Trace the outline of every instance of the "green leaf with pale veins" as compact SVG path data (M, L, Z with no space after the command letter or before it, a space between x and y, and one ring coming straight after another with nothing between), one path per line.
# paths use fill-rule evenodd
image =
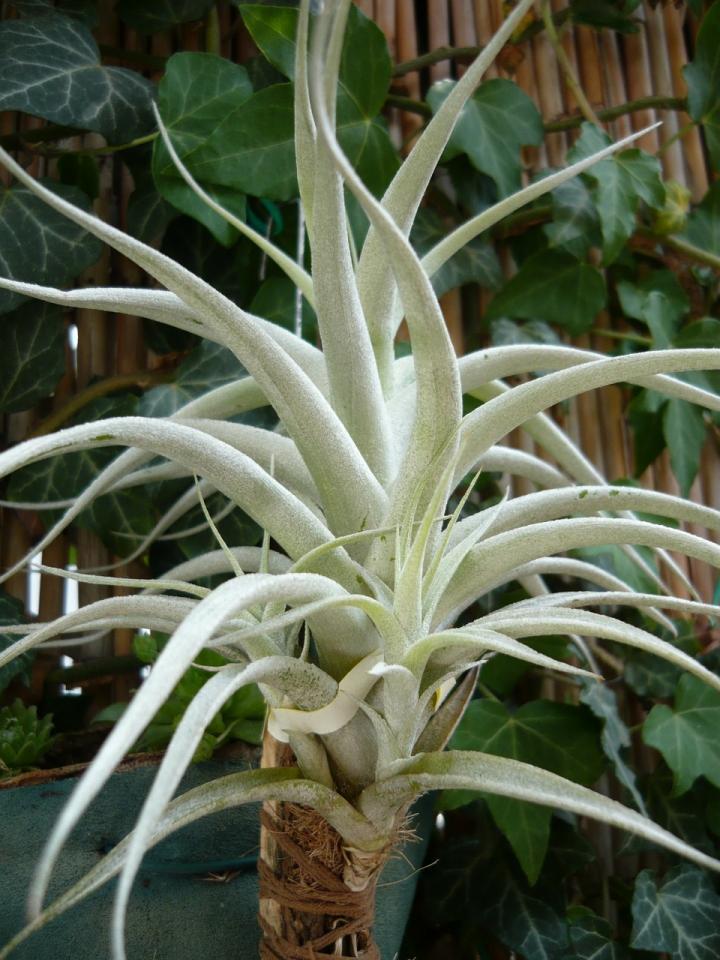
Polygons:
M613 939L612 926L603 918L582 907L576 907L568 910L568 931L571 948L563 960L630 960L631 954L627 947Z
M566 926L544 890L536 896L527 891L516 876L504 865L499 866L492 860L486 867L484 881L478 893L484 893L471 908L480 910L482 922L492 929L498 938L521 957L536 960L560 960L563 956L568 939Z
M560 250L544 250L529 257L493 299L486 313L488 320L503 316L541 320L561 326L575 335L590 329L598 312L605 306L607 296L604 278L596 268Z
M190 170L197 175L196 158L218 127L226 121L231 124L237 110L252 94L252 87L245 68L210 53L177 53L169 59L164 77L160 83L158 101L160 112L179 157ZM202 201L180 176L162 140L158 138L154 143L152 165L153 177L159 193L177 208L207 226L219 242L228 245L238 238L237 231ZM245 216L245 195L234 187L216 183L206 174L200 177L206 189L217 201L241 219Z
M715 169L720 169L720 53L720 5L714 2L703 19L695 43L695 54L693 62L684 67L684 73L688 88L688 106L691 117L703 125L708 149Z
M151 0L120 0L116 9L121 19L130 26L142 33L148 34L168 30L181 24L202 19L214 4L214 0Z
M203 340L178 367L173 382L152 388L143 395L138 406L138 414L142 416L161 417L170 416L191 400L215 388L238 379L245 374L244 369L231 351L218 344Z
M81 492L121 451L116 446L64 454L31 464L15 472L8 482L7 495L10 500L38 502L71 499ZM95 530L104 542L115 549L121 546L121 553L129 553L134 541L115 536L120 530L129 531L140 537L151 529L155 518L155 511L152 499L140 487L105 495L94 502L91 509L82 512L76 522L78 526ZM118 394L99 398L86 405L74 422L86 422L112 416L129 416L137 414L137 398L131 394ZM49 526L61 515L63 511L49 510L38 514L43 523Z
M675 960L716 960L720 953L720 898L715 891L711 879L707 874L693 866L684 865L671 870L661 887L657 886L652 870L645 870L637 877L632 905L633 921L631 945L637 949L668 953Z
M479 236L465 246L444 264L430 279L436 294L440 296L450 290L468 283L475 283L487 289L498 289L502 283L502 271L494 246ZM448 233L448 227L437 213L429 209L421 209L416 217L411 234L411 239L414 247L422 257Z
M14 185L9 187L0 186L0 273L5 277L41 284L62 286L96 261L102 249L99 241L48 206L24 187ZM88 206L87 197L78 189L44 181L58 195L84 208ZM5 312L24 302L25 298L15 293L0 291L0 314Z
M492 178L497 186L501 197L508 195L521 187L520 177L521 173L520 148L526 145L541 145L544 135L542 119L532 99L515 84L505 79L492 79L483 83L467 103L451 136L445 155L448 160L461 153L466 153L476 169ZM433 111L437 111L454 86L454 81L444 80L433 85L426 97Z
M0 354L0 411L7 412L29 409L39 400L51 394L65 371L65 329L60 308L38 302L32 302L0 318L0 330L2 334L2 350Z
M617 778L630 793L635 804L641 812L645 813L644 802L637 788L635 774L623 756L623 751L629 747L631 742L629 730L620 716L616 694L608 685L592 680L582 680L582 691L579 698L603 723L601 742L604 753L612 763Z
M589 188L581 177L575 177L552 190L552 204L553 212L552 221L544 226L543 230L549 241L551 247L565 251L580 259L585 257L590 247L600 244L599 216Z
M637 149L631 149L619 153L596 164L584 175L594 184L593 194L600 219L603 242L603 258L605 264L610 264L617 258L627 240L636 228L636 216L640 201L656 209L663 205L665 197L659 160ZM609 145L612 141L605 133L588 123L582 125L582 134L568 155L568 162L574 162Z
M700 459L707 435L707 430L701 409L686 401L670 399L664 407L663 416L663 434L670 453L670 458L673 471L678 481L683 496L687 497L699 468Z
M97 44L88 29L79 21L59 16L46 16L34 19L6 20L0 23L0 110L19 110L64 126L98 132L114 143L128 142L151 131L154 125L151 109L153 84L135 71L101 64Z
M594 782L603 770L604 761L599 747L598 724L590 713L582 708L540 700L526 704L512 714L498 701L483 700L471 702L453 739L453 748L476 750L533 764L585 785ZM487 796L486 800L494 819L509 841L531 883L537 880L547 849L552 811L523 801Z
M12 660L0 669L0 693L6 689L12 681L19 677L29 680L29 671L34 658L34 651L29 651ZM0 590L0 625L18 624L24 622L24 610L23 605L19 600ZM0 651L4 650L19 639L17 635L0 633Z
M704 776L716 786L720 787L720 694L695 677L684 675L677 685L674 708L661 704L654 706L643 725L643 739L648 745L658 748L674 775L675 794L680 795L686 792L699 776Z

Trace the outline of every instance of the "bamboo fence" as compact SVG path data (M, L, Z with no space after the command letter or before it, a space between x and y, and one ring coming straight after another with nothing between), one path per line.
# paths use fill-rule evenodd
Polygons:
M562 34L562 49L592 108L614 107L641 96L686 94L681 68L692 56L694 26L683 7L645 3L638 11L642 29L631 36L580 28ZM6 443L18 442L92 380L157 369L160 359L145 348L138 318L82 310L72 318L78 332L76 355L68 348L67 372L52 398L32 410L3 417ZM503 17L503 0L355 0L361 8L384 28L394 60L403 63L439 46L476 47L485 44ZM631 437L623 422L624 393L616 387L583 397L555 414L610 479L629 475L632 465ZM608 127L618 137L660 118L664 126L646 137L641 145L652 152L660 148L665 174L688 187L696 201L708 190L708 175L701 138L696 128L684 129L688 117L668 111L646 110L618 117ZM546 121L577 116L577 100L550 42L542 33L502 58L489 75L513 77L534 99ZM99 41L117 54L108 61L136 67L133 52L166 58L175 49L205 49L204 26L194 25L178 29L174 39L165 34L147 38L121 24L109 0L101 0ZM477 344L488 293L471 287L446 293L441 304L458 353L471 341ZM97 214L124 227L132 182L124 167L109 157L102 162ZM114 559L90 532L78 531L60 538L44 553L43 562L66 567L73 545L80 569L106 565ZM34 515L4 510L0 561L5 568L39 537L40 528ZM395 78L393 93L418 100L429 83L462 73L465 60L445 59ZM219 5L221 53L243 63L255 50L234 9L228 4ZM134 266L108 250L81 280L86 284L135 284L143 280ZM701 469L691 497L720 509L719 451L714 437L706 445ZM526 150L527 173L548 164L560 165L577 131L573 129L551 133L540 150ZM125 699L138 680L135 674L106 675L90 681L94 710L115 699ZM64 590L57 578L41 577L38 617L47 621L63 611ZM419 115L393 108L388 114L396 142L408 145L423 122ZM642 478L647 487L673 492L677 489L665 455ZM38 700L58 655L39 656L30 692L17 691L27 699ZM128 653L132 639L128 631L119 631L93 649L93 656ZM713 595L713 575L704 565L691 561L684 566L705 600ZM37 126L34 119L5 113L0 116L0 136ZM29 577L19 573L4 588L26 603ZM580 339L581 344L605 353L615 342L598 333ZM110 594L110 588L80 585L82 603ZM52 173L52 161L39 156L32 161L34 174ZM516 431L509 441L532 450L528 437ZM81 144L93 147L93 136L85 136ZM611 320L604 315L598 326L607 328ZM566 0L554 0L557 9L566 6ZM671 584L683 594L682 582ZM125 566L118 573L133 572Z

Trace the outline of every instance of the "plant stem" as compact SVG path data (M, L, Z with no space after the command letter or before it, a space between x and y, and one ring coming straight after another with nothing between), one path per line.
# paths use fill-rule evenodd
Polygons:
M572 65L562 44L552 15L550 0L543 0L542 9L542 15L548 39L555 53L558 63L568 87L576 101L584 117L590 122L599 126L600 121L584 92L574 73Z
M681 254L686 258L711 267L716 270L720 271L720 256L700 248L676 236L670 235L660 235L647 228L642 227L637 231L641 237L658 242Z
M596 112L596 116L603 122L609 121L633 112L650 109L685 111L688 103L684 97L653 95L635 99L621 105L601 109ZM582 114L574 116L560 118L545 123L544 128L547 133L567 131L580 126L586 119Z
M428 118L432 117L432 111L429 105L423 102L408 97L392 94L388 94L385 101L386 105L390 106Z
M37 147L31 147L32 152L50 158L68 155L77 156L101 156L110 155L152 142L158 137L159 132L155 131L123 144L115 145L106 145L98 147L67 150L55 148ZM30 146L29 142L24 142L26 147Z
M68 667L55 669L46 676L46 683L71 685L84 681L121 673L132 673L139 669L145 664L134 655L129 654L98 658Z
M445 60L469 61L475 58L482 50L482 46L472 46L460 47L444 46L417 57L395 65L392 72L392 77L402 77L412 72L420 70Z
M221 52L221 45L220 26L217 7L214 4L209 11L206 19L205 42L205 51L219 56Z
M613 331L605 328L593 327L591 333L607 338L621 341L625 340L649 347L653 346L651 338L628 332L623 332Z
M45 435L55 430L93 400L128 387L143 387L164 382L171 376L172 371L163 369L159 370L138 371L126 374L119 374L93 383L70 398L63 406L41 421L29 435L30 438Z

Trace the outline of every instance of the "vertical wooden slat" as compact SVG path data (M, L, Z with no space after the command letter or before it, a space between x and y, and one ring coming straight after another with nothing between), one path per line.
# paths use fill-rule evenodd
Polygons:
M654 92L659 95L670 95L672 90L672 77L670 61L667 53L668 45L665 30L665 21L661 9L646 5L645 12L653 88ZM663 150L662 157L664 176L685 185L687 180L682 143L677 139ZM656 111L657 118L663 122L658 135L663 145L667 144L679 130L678 115L672 111Z
M653 94L652 78L649 59L648 43L644 9L640 6L635 12L635 16L642 24L637 33L625 35L622 40L625 58L628 98L633 100ZM640 129L656 121L655 110L644 110L633 113L633 125L635 129ZM653 153L659 148L659 136L654 130L636 143L640 148Z
M688 61L688 54L683 29L683 21L686 11L677 9L671 5L664 5L662 12L665 28L667 58L670 65L672 84L672 93L676 96L686 96L687 88L682 71L684 66ZM708 174L701 137L696 126L682 136L682 150L688 173L688 183L695 202L699 201L708 190ZM677 117L677 123L684 128L690 119L687 114L681 112Z
M450 45L450 19L447 0L428 0L427 12L428 22L429 48L434 49L438 47ZM450 76L450 63L447 59L430 66L430 78L433 83Z

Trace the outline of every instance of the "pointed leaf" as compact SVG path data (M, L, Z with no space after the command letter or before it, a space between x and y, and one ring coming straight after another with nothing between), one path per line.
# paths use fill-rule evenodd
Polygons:
M60 309L46 304L30 303L0 318L3 348L0 354L0 411L7 412L29 409L39 400L51 394L65 371L65 327Z
M704 776L716 786L720 787L720 742L718 735L720 720L720 693L712 689L695 677L683 676L677 686L674 709L662 704L654 706L643 725L643 738L646 743L659 749L675 776L675 794L684 794L699 776Z
M142 33L147 34L170 30L175 26L204 18L213 4L213 0L154 0L151 5L144 0L120 0L116 9L122 21Z
M525 260L517 274L511 278L493 299L486 313L488 319L505 316L542 320L564 326L569 332L577 334L589 329L598 313L606 304L606 291L603 276L597 269L560 250L546 250Z
M82 229L51 209L24 186L0 186L0 271L3 277L43 284L64 284L96 261L102 249L101 244ZM79 189L44 180L44 185L68 200L87 209L89 200ZM0 312L5 312L22 303L22 296L2 290L0 294ZM10 22L6 20L0 27Z
M714 3L703 18L697 37L693 62L685 67L683 72L688 86L688 110L694 120L703 124L706 139L711 159L716 169L720 164L720 59L717 54L720 44L720 8Z
M544 136L541 117L532 99L515 84L505 79L492 79L483 83L466 104L451 136L446 151L447 159L462 152L467 153L476 168L493 179L497 185L500 196L507 196L520 187L520 148L525 145L541 145ZM435 114L455 85L454 81L443 80L431 87L427 99Z
M114 143L125 143L152 130L151 99L154 86L138 73L124 68L102 66L97 44L88 29L79 21L59 16L52 16L35 19L5 20L0 25L0 109L23 111L64 126L96 131Z
M637 877L632 906L634 920L631 941L632 946L639 949L668 953L676 960L714 960L720 953L720 899L707 875L694 867L683 865L671 871L659 888L651 870L645 870Z

